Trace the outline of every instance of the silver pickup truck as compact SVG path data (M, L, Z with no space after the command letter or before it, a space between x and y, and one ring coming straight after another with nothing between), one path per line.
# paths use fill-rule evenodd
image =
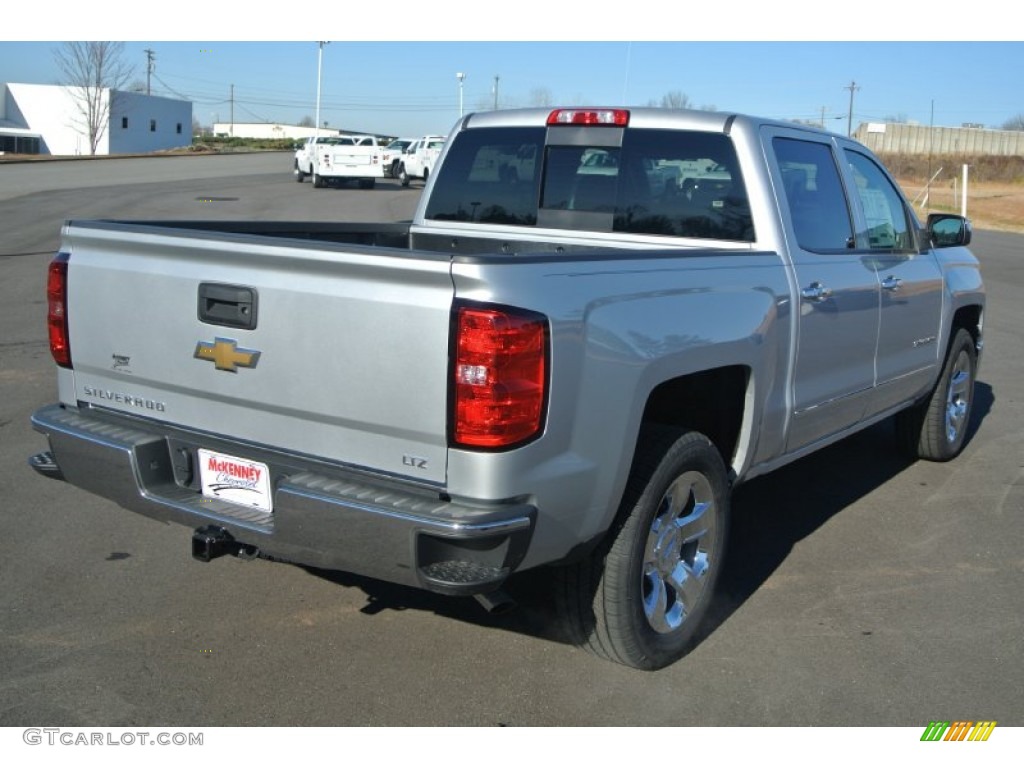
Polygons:
M226 554L266 557L345 571L497 604L510 574L547 565L564 615L579 643L614 661L649 670L667 665L686 653L712 597L725 551L731 488L891 416L900 442L917 458L952 460L964 447L983 338L984 290L965 218L933 214L924 229L877 158L856 142L800 125L736 115L652 109L558 109L473 113L456 125L410 224L70 221L48 275L49 329L61 400L32 416L50 448L29 460L33 467L150 517L192 527L192 553L202 561Z

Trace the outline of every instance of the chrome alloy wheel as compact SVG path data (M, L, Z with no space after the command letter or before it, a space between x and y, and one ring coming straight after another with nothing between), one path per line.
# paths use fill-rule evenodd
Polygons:
M945 432L948 442L955 443L965 428L972 392L972 365L970 357L967 351L962 349L956 358L947 393L945 413Z
M661 500L650 527L645 546L641 588L644 613L652 629L661 634L670 633L680 628L699 603L707 586L707 575L714 558L720 555L714 549L716 539L714 498L709 480L700 472L690 471L679 476L667 489Z

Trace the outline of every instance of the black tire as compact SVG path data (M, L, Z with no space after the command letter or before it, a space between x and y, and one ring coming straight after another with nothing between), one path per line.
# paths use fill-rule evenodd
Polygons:
M404 163L399 167L399 179L402 187L408 187L410 182L410 178L407 173Z
M315 188L323 188L325 185L323 177L313 171L311 175L312 181L312 186Z
M896 420L897 435L902 447L910 457L936 461L948 461L956 457L964 447L969 426L977 368L977 351L973 337L966 329L958 328L950 343L942 371L934 389L927 399L897 415Z
M295 179L298 183L302 183L306 179L306 174L301 171L296 160L296 162L294 167Z
M658 670L678 660L694 646L696 633L712 599L725 551L730 502L727 472L719 452L704 435L672 428L654 427L643 431L616 523L605 543L585 560L559 568L558 596L561 613L574 640L596 655L637 669Z
M389 176L392 178L398 178L400 163L399 159L392 162L390 167Z

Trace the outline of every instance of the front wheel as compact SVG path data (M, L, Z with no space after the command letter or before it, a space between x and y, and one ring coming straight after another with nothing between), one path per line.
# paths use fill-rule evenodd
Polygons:
M977 352L973 336L961 327L954 334L938 382L927 400L900 413L896 420L897 433L904 449L911 457L935 461L947 461L953 459L962 451L968 430L977 368Z
M605 544L580 563L562 567L560 597L563 614L575 639L595 654L635 668L651 670L665 667L682 657L693 645L696 633L712 599L724 555L730 503L727 473L722 457L712 443L700 433L657 427L644 430L619 512L619 517Z
M399 179L402 187L408 187L410 182L410 178L407 172L406 168L403 163L399 169Z
M323 177L314 171L313 171L311 176L312 180L312 186L315 188L323 188L325 185L325 181Z

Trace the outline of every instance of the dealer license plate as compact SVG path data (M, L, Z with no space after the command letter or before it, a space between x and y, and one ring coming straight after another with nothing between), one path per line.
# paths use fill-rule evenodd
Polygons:
M269 470L266 464L202 449L198 449L202 493L206 498L218 499L243 506L256 508L266 512L272 512L272 499Z

